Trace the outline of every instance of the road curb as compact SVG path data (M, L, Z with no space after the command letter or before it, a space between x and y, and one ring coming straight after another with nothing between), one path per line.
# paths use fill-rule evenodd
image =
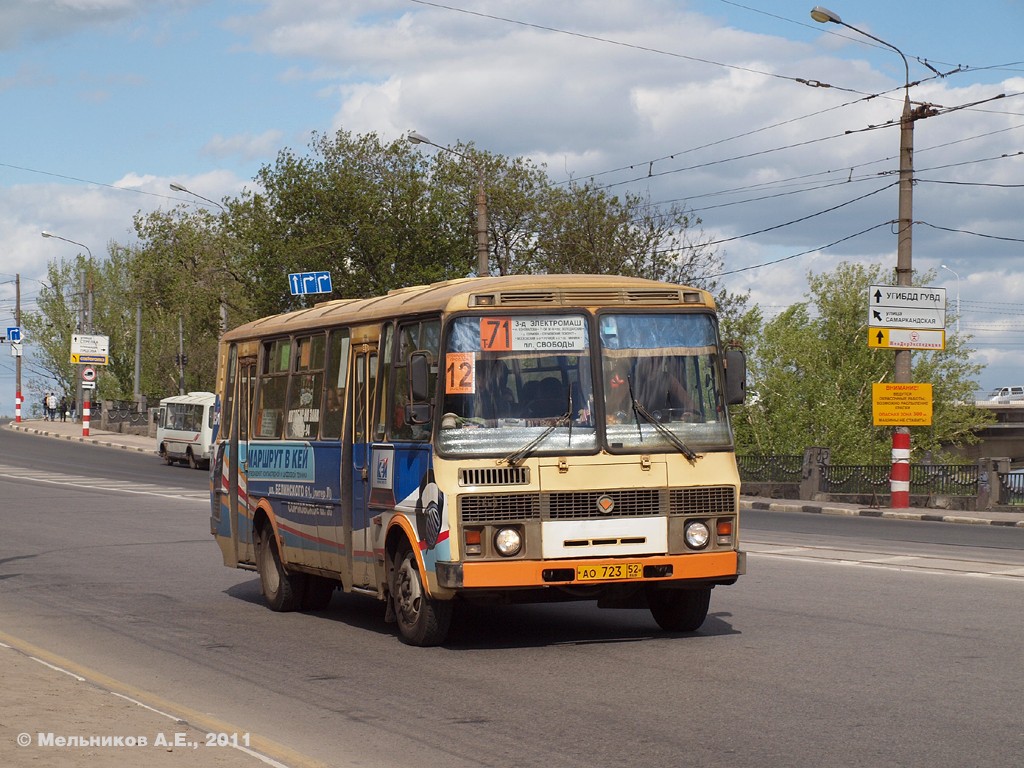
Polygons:
M800 513L839 516L862 517L871 517L887 519L932 522L1024 528L1024 516L1021 520L999 519L961 514L940 514L899 510L835 506L800 503L758 501L741 499L740 506L741 510Z
M110 448L157 455L155 449L138 446L133 446L111 442L107 439L90 436L60 434L44 429L11 422L8 427L16 431L70 441Z

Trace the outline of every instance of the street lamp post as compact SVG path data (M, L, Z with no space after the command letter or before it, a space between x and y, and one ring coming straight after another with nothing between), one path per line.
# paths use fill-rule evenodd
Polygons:
M82 385L81 375L76 375L77 381L76 395L78 405L80 409L82 422L82 437L88 437L90 433L90 403L85 398L85 391ZM82 333L92 333L92 309L90 301L87 326L85 302L86 295L85 274L84 269L80 274L81 290L79 312L79 326ZM84 244L52 233L44 230L40 233L42 237L58 239L85 249L89 256L90 265L94 260L90 248Z
M488 216L485 183L483 169L479 163L469 156L452 148L437 144L415 131L410 131L406 137L409 142L415 144L427 144L461 157L473 165L477 178L476 209L477 269L477 275L481 277L488 277L489 271Z
M812 19L820 23L835 23L873 40L898 53L904 63L905 71L904 101L900 124L900 136L897 257L896 282L898 286L912 286L913 163L914 122L917 116L911 106L909 91L910 86L909 65L906 57L900 49L890 43L845 22L834 12L821 6L815 6L810 13ZM893 464L890 505L894 508L909 508L910 466L910 434L908 426L899 426L894 429L892 455ZM911 350L902 350L895 351L894 370L894 383L911 383ZM922 111L921 116L928 116L928 111Z
M956 277L956 311L957 315L956 324L956 332L959 337L960 331L960 318L961 314L960 295L960 277L958 273L944 264L941 264L941 268L950 272Z

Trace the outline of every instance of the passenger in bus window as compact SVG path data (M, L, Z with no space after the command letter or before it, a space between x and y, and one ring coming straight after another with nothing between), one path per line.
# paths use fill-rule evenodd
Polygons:
M668 421L675 418L691 420L699 410L690 394L662 358L645 357L637 359L632 370L627 360L619 360L606 369L605 385L606 411L610 423L619 423L627 420L632 410L632 399L658 419Z

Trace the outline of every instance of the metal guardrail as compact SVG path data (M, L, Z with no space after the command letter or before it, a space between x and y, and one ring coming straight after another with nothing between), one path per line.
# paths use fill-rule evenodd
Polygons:
M768 483L790 482L799 483L802 475L803 455L743 455L737 457L741 480L749 482Z
M1001 489L1000 498L1005 504L1016 506L1024 505L1024 474L1016 473L999 473L999 481Z
M832 495L885 496L890 493L892 464L874 465L843 465L819 463L811 469L818 478L814 492ZM926 496L977 497L987 481L978 465L934 464L911 464L911 494ZM796 493L802 480L807 480L806 457L794 455L745 455L737 457L741 482L753 485L775 484L792 486L792 492ZM1000 481L1005 492L999 498L1014 498L1010 503L1024 504L1024 475L1000 474Z

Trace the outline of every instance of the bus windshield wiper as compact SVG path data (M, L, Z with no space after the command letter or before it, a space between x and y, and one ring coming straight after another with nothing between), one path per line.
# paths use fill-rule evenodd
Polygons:
M572 425L572 401L570 392L568 398L567 411L559 416L536 437L524 446L505 457L502 461L509 466L515 466L545 440L556 428L568 424L569 430L569 441L571 445Z
M642 440L642 431L640 425L640 417L653 426L656 431L673 445L691 464L695 464L698 454L688 447L674 432L659 421L634 397L631 377L627 378L631 403L637 422L638 431Z

